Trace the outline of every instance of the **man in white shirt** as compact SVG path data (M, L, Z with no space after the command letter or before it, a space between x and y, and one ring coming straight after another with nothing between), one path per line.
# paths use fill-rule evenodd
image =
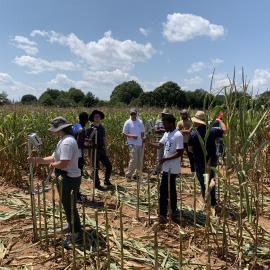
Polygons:
M125 122L122 133L127 139L127 141L129 149L129 153L130 157L128 169L126 176L127 181L131 181L133 176L134 176L135 170L140 171L142 171L143 161L143 153L144 133L145 131L143 123L138 117L138 115L137 110L133 108L133 109L130 110L130 119Z
M172 115L168 114L163 117L163 122L165 130L166 131L161 139L158 144L150 144L153 146L159 148L164 146L164 153L163 157L160 161L160 164L162 164L162 179L160 189L160 223L167 223L167 216L168 208L167 210L168 202L168 182L170 178L170 199L171 203L170 207L172 215L173 220L177 220L178 216L177 212L177 201L176 182L176 178L180 171L180 161L183 154L184 147L183 142L183 137L180 131L176 127L176 118Z

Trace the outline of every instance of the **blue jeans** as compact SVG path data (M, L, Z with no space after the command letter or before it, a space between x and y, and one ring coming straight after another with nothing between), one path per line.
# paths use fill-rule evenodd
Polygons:
M203 174L205 174L205 165L200 163L196 163L195 161L195 171L201 187L201 192L204 199L205 197L205 193L206 189L204 181L204 177ZM216 192L215 185L210 192L211 202L211 206L215 206L217 204L216 197ZM211 170L210 175L209 181L215 177L215 174L213 170Z
M160 216L167 217L167 213L168 209L167 210L168 202L168 172L163 172L162 175L161 185L160 188ZM177 208L177 201L176 184L176 180L177 174L171 174L170 177L170 197L172 214L176 212Z

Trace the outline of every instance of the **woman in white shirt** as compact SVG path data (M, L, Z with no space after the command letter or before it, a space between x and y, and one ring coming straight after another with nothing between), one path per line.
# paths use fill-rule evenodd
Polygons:
M56 148L52 155L44 158L40 157L30 157L29 160L36 166L43 164L48 165L55 169L55 174L57 178L62 177L62 202L66 216L70 231L72 231L71 214L71 193L73 190L74 196L74 230L75 234L73 236L74 241L78 241L81 237L81 225L79 216L78 211L76 205L77 193L78 193L81 181L81 172L78 166L79 151L77 143L75 139L72 134L72 124L68 123L66 119L62 117L57 117L51 121L51 127L48 129L52 135L59 138ZM71 241L69 236L65 241L65 245L68 245Z

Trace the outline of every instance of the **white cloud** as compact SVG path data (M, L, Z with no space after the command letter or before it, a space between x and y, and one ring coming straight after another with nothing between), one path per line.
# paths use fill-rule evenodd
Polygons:
M209 62L204 62L200 61L192 63L190 67L188 68L187 73L191 73L190 74L202 71L204 69L212 69L214 64L214 66L216 66L224 62L225 61L219 58L214 58L216 59L211 59L211 61Z
M208 66L208 64L200 61L198 62L192 63L190 68L186 71L189 73L193 73L198 72L202 70Z
M25 94L31 93L35 95L39 94L38 93L38 91L32 87L21 82L15 80L12 76L7 73L1 73L0 71L0 91L4 91L8 94L8 98L12 100L13 99L17 100Z
M224 61L225 60L218 58L214 58L216 59L211 59L211 63L214 65L222 64Z
M48 36L48 32L43 30L33 30L30 35L32 37L39 36L43 37Z
M145 36L148 36L150 32L151 31L144 28L140 27L142 28L139 28L140 33Z
M219 89L223 87L228 86L230 85L230 81L227 75L226 75L222 73L217 73L219 74L214 74L213 83L213 88L215 88ZM209 73L208 77L211 81L212 75L213 74L210 74Z
M255 69L254 74L254 75L252 83L254 88L265 87L270 86L270 70L266 69Z
M224 35L224 29L222 25L212 24L206 19L202 17L191 14L175 13L171 14L168 14L166 23L163 23L163 35L168 41L173 42L183 42L194 38L200 36L207 36L213 39L216 39Z
M12 40L12 44L16 47L25 51L27 54L32 55L36 55L39 51L37 47L37 43L28 39L27 37L16 35Z
M194 76L196 77L185 79L184 80L184 85L186 86L190 86L199 85L203 81L201 77L197 76Z
M57 43L61 45L69 48L71 52L85 61L89 65L91 70L111 70L120 69L124 71L128 71L134 67L135 63L142 62L146 60L151 58L155 51L151 44L151 43L142 44L135 41L130 40L126 40L122 41L113 38L110 31L106 32L102 38L97 41L91 41L87 43L81 40L73 33L66 35L52 31L49 33L45 34L44 31L39 30L44 36L48 36L49 42L53 43ZM41 34L35 30L37 32L31 34Z
M29 69L29 73L36 74L41 73L46 71L65 70L74 70L77 68L75 64L73 62L69 61L48 61L41 58L36 58L31 56L25 55L24 56L16 57L13 61L18 65L22 67L25 67Z

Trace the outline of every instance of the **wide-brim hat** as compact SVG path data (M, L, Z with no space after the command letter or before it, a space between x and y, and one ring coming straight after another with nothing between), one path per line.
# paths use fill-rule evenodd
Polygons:
M194 117L191 118L192 122L197 123L204 125L206 125L205 118L205 113L202 111L197 111Z
M94 120L94 115L99 114L102 121L105 117L105 114L102 112L98 110L92 110L94 111L90 114L89 119L92 123Z
M47 130L53 132L57 132L67 127L69 127L73 125L69 123L68 122L64 117L59 116L59 117L54 118L51 122L51 127Z

